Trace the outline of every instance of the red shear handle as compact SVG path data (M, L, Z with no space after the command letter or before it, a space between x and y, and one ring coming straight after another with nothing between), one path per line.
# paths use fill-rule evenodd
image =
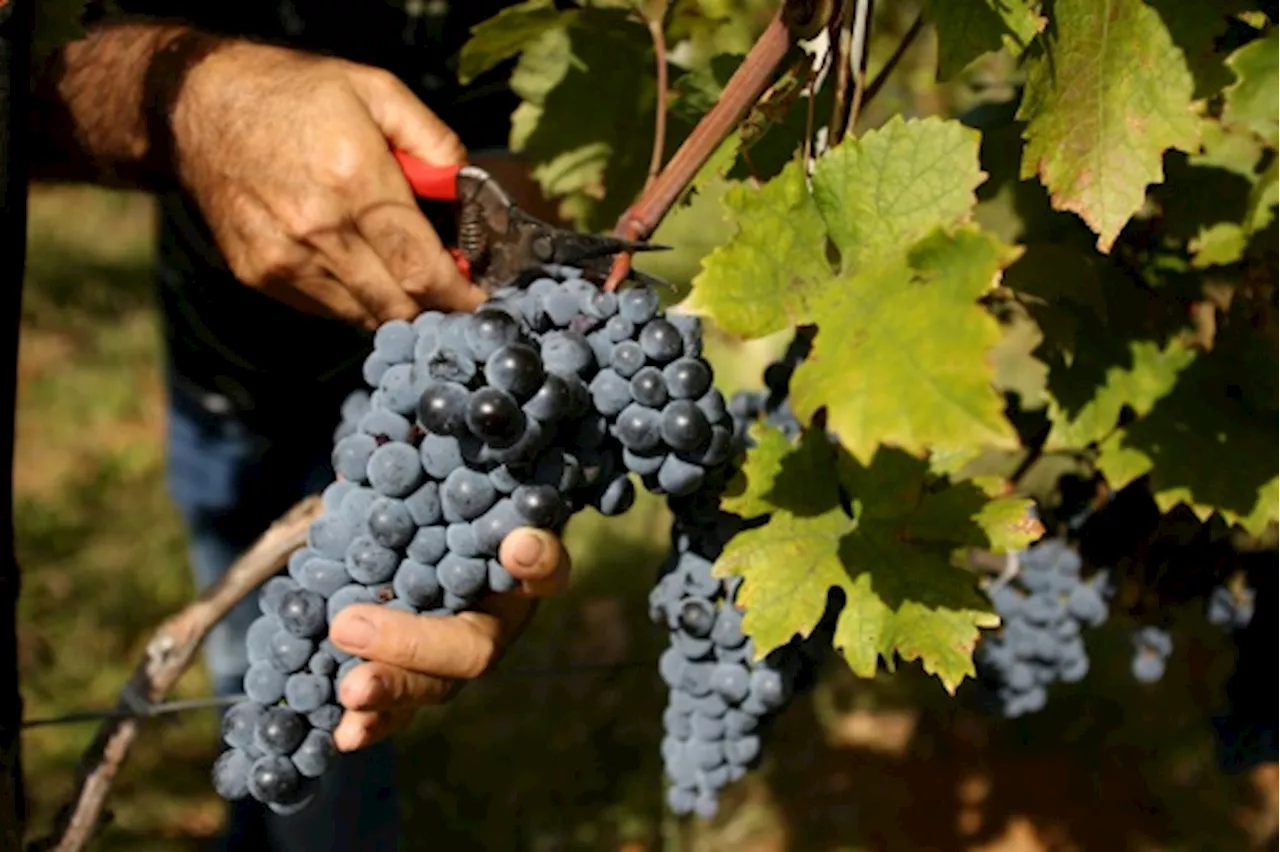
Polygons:
M397 160L404 175L415 194L420 198L442 201L455 201L459 200L458 183L458 175L461 167L456 165L442 166L432 166L403 151L395 150L393 154Z
M393 154L397 160L404 175L415 195L428 200L455 201L459 198L457 181L460 166L432 166L403 151L394 150ZM470 263L462 254L460 248L449 249L464 277L470 279Z

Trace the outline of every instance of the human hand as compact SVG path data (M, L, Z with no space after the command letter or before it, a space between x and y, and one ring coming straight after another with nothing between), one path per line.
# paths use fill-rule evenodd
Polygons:
M337 317L369 328L393 318L411 318L425 309L471 310L484 300L483 290L467 281L420 209L391 152L392 145L432 165L461 164L467 155L458 137L389 72L340 60L246 42L226 42L190 68L171 114L177 174L198 203L233 273L243 282L303 311Z
M496 663L507 646L521 634L541 598L559 591L567 582L571 562L559 539L544 530L521 528L506 536L499 553L501 564L522 583L514 592L489 598L476 610L449 616L416 615L369 604L350 605L341 611L331 626L329 637L339 648L369 661L351 670L341 683L338 698L346 710L333 738L340 751L351 751L368 746L408 725L419 708L448 701L467 680L480 677Z

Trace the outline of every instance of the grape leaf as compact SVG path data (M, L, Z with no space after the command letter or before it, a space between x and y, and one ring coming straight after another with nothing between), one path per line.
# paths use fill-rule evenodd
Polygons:
M1231 326L1219 334L1214 351L1202 354L1177 376L1176 383L1140 413L1141 417L1103 442L1097 465L1113 488L1120 488L1141 476L1149 475L1153 493L1162 511L1184 502L1203 519L1219 510L1228 521L1243 523L1251 534L1260 534L1268 522L1277 520L1276 472L1280 459L1276 439L1277 406L1276 375L1279 370L1274 343L1246 328L1244 334L1231 334Z
M725 511L749 518L769 513L774 508L765 497L780 474L782 459L793 451L792 444L780 430L755 422L749 429L749 434L755 445L748 452L742 468L730 482L720 505Z
M825 253L825 226L806 184L799 160L794 162L762 187L735 186L725 194L724 205L737 229L734 238L705 257L684 310L712 316L721 328L743 337L756 338L805 321L812 316L810 305L813 298L831 279L831 268Z
M588 7L580 10L565 26L547 29L525 46L510 79L512 90L523 99L512 117L511 146L534 164L533 175L547 195L565 197L562 213L587 230L607 230L644 184L652 144L656 89L652 74L636 72L637 68L652 68L652 46L646 29L623 10Z
M1280 87L1278 83L1277 57L1280 52L1280 39L1274 29L1265 37L1254 41L1235 51L1226 61L1236 76L1236 81L1224 90L1223 123L1246 127L1273 146L1277 145L1280 122Z
M927 672L937 675L949 693L974 672L972 653L981 627L994 627L999 622L977 590L972 577L949 561L952 542L942 546L929 535L941 526L962 541L985 541L983 533L971 518L981 512L987 496L970 483L950 487L964 493L942 497L925 490L925 463L891 450L881 451L869 467L861 467L838 451L819 430L808 430L771 473L754 486L775 508L765 524L734 536L715 565L716 576L740 575L745 579L737 599L746 609L743 630L753 638L759 658L799 635L809 635L823 614L830 590L839 588L844 597L833 643L860 677L874 676L881 658L892 669L896 657L920 661ZM855 497L854 517L845 511L840 498L841 486Z
M974 189L985 177L976 163L980 134L955 122L931 118L907 122L896 116L880 128L836 146L816 162L811 196L798 160L793 160L777 176L759 188L743 185L730 190L725 199L727 214L738 230L730 241L705 258L685 310L710 316L727 331L745 337L759 337L789 326L814 320L813 301L828 291L840 291L845 283L833 276L826 252L827 235L840 251L845 272L880 258L899 257L935 227L954 224L967 217L975 202Z
M813 193L832 239L841 253L843 270L850 271L858 265L901 254L935 228L951 225L967 218L976 203L975 189L986 177L977 164L981 134L956 122L930 117L909 122L896 115L879 128L836 146L814 164Z
M515 56L548 31L567 26L577 14L576 10L559 11L553 0L524 0L526 1L503 9L492 17L473 27L470 38L462 47L458 61L458 78L464 85L508 59Z
M950 80L981 55L1006 48L1016 57L1022 53L1045 25L1045 19L1035 11L1027 0L928 0L929 17L937 31L938 47L938 79Z
M1179 375L1195 358L1196 354L1175 340L1162 347L1152 341L1142 340L1128 342L1128 363L1111 363L1105 367L1105 377L1092 396L1073 416L1056 401L1050 405L1049 412L1053 424L1046 445L1046 449L1083 448L1101 440L1116 428L1123 410L1128 407L1141 416L1150 411L1155 402L1171 390Z
M1146 187L1163 179L1161 156L1169 147L1191 152L1199 145L1199 124L1192 106L1193 80L1182 52L1176 47L1161 16L1140 0L1059 0L1054 5L1054 25L1045 50L1030 61L1019 118L1027 122L1021 174L1024 179L1037 176L1048 189L1055 209L1075 211L1097 234L1097 247L1108 252L1121 230L1144 201Z
M999 325L976 301L993 286L1001 268L1012 256L1006 246L970 227L951 235L938 231L921 241L909 254L889 259L845 277L812 299L813 314L822 322L812 355L796 370L791 387L791 403L797 416L807 422L819 408L827 407L830 427L856 459L868 464L880 444L891 444L912 453L923 453L931 444L1017 446L1015 433L1003 416L1003 400L992 386L993 372L987 353L1002 339Z

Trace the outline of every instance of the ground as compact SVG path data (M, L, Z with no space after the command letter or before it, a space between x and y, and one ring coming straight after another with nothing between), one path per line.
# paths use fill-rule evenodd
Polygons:
M1122 635L1104 632L1093 649L1094 669L1084 684L1056 691L1045 714L1013 724L985 718L909 666L870 682L854 680L839 663L780 719L762 771L728 795L722 816L708 825L683 825L662 815L658 747L662 690L654 664L661 640L644 616L646 591L665 544L666 516L656 500L642 500L627 519L580 517L567 534L577 571L568 593L544 606L533 627L493 676L468 688L449 707L425 712L399 742L412 759L400 761L410 849L554 852L558 850L676 850L682 852L813 850L1016 852L1039 850L1238 850L1276 846L1276 766L1241 777L1224 776L1215 765L1209 717L1221 704L1221 685L1230 670L1229 642L1192 613L1181 618L1169 674L1158 686L1138 687L1128 675ZM147 197L69 187L39 190L32 201L31 260L25 296L19 382L16 525L24 586L20 610L21 668L29 718L110 706L155 624L190 599L182 530L163 487L163 411L157 366L160 350L148 273L153 212ZM114 818L95 848L168 852L205 849L218 830L222 812L206 775L215 753L213 715L205 710L147 725L109 799ZM44 829L71 789L75 765L94 725L33 728L24 737L35 830ZM752 381L777 341L736 352L728 387ZM198 666L180 683L180 697L206 695L207 682Z

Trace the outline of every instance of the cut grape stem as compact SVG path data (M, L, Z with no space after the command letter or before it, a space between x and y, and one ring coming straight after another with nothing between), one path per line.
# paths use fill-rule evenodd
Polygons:
M219 580L178 613L161 624L147 644L144 656L120 694L117 706L122 715L106 720L80 758L80 770L77 786L50 835L32 842L29 849L73 852L86 848L101 820L103 808L113 782L140 730L140 718L132 709L135 695L151 706L161 703L193 661L207 633L238 603L284 566L290 554L305 544L308 528L322 514L322 501L318 495L305 498L274 522Z

